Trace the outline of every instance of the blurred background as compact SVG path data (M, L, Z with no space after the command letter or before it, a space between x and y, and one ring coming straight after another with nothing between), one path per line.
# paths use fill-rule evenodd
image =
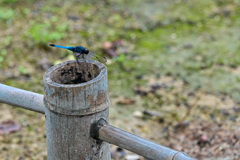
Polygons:
M200 159L240 159L239 149L240 145L240 84L240 0L168 0L146 0L138 1L116 0L71 0L67 1L53 0L46 1L40 0L0 0L0 82L7 85L43 94L43 75L49 67L74 58L70 51L48 47L49 43L71 46L81 45L107 58L106 65L108 69L109 93L111 101L110 112L110 124L165 146L185 152L190 156ZM47 158L46 144L45 121L44 115L10 106L5 104L0 104L0 159L35 160L43 160ZM142 159L144 159L126 151L112 146L112 159ZM4 130L4 124L11 126L9 130Z

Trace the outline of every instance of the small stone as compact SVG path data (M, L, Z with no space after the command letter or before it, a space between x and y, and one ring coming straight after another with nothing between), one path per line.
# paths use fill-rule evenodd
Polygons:
M133 113L134 117L138 118L142 118L143 117L143 113L140 111L136 111Z
M138 155L128 155L124 158L126 158L126 160L140 160L141 157Z

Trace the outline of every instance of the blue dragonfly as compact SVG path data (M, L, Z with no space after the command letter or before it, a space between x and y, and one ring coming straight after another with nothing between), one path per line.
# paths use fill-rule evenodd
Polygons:
M86 59L90 60L95 59L101 62L105 63L108 60L104 57L101 57L96 54L95 52L91 52L87 49L81 46L72 47L70 46L62 46L53 44L49 44L50 46L60 48L67 49L73 52L75 58L78 64L79 64L79 61L77 60L82 59Z

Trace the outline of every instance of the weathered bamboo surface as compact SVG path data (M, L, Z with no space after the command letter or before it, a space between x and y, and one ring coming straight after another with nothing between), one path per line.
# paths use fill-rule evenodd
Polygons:
M46 107L46 112L47 140L48 160L111 160L109 143L94 139L90 135L90 129L92 124L100 119L108 120L108 114L109 103L107 79L107 71L105 66L99 62L87 60L82 60L79 67L75 61L64 62L49 69L44 76L44 86L45 90L44 99L44 103Z
M96 129L92 129L92 136L104 141L105 141L138 154L148 159L155 160L195 160L192 158L187 156L185 153L177 151L155 143L137 136L128 132L122 130L109 125L106 124L108 123L104 123L103 120L101 120L93 126L91 127Z
M26 109L41 113L45 113L45 108L43 102L43 95L28 91L20 89L5 85L0 83L0 102L20 107Z

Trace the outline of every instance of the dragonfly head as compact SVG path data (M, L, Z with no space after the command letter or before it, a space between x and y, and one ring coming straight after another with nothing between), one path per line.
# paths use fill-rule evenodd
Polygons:
M89 50L84 48L83 52L86 54L90 53L89 52Z

